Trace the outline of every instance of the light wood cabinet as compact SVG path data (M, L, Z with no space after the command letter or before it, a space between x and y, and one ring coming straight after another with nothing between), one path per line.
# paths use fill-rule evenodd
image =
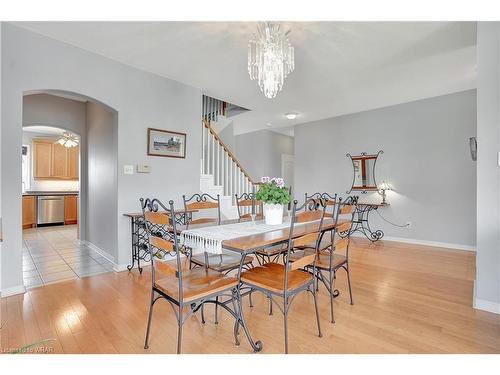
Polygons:
M68 149L68 175L70 179L74 179L78 180L79 178L79 147L77 146L72 148Z
M33 154L33 177L36 179L51 178L52 150L52 141L41 141L33 141L33 148L32 146Z
M79 156L79 146L68 148L56 143L56 139L33 139L33 175L34 179L71 180L79 180L78 164Z
M69 177L68 172L68 156L67 147L63 146L58 143L53 143L52 146L51 169L51 177L63 179Z
M78 216L77 197L76 195L66 195L64 198L64 204L65 216L64 221L65 219L65 224L76 224L78 220Z
M33 227L36 223L36 196L23 196L22 201L22 223L23 229L29 228Z

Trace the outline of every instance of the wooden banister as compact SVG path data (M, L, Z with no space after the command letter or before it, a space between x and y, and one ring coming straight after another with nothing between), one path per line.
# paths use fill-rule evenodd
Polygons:
M217 141L219 144L232 160L245 176L252 184L256 185L260 183L261 182L256 182L251 178L249 174L244 168L239 161L218 135L213 129L210 125L209 121L205 120L202 120L203 126L207 128L207 129Z

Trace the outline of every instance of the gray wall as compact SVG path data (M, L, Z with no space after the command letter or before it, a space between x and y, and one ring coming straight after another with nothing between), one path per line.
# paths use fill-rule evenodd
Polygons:
M87 162L88 166L87 191L87 214L85 239L105 251L113 259L117 259L117 221L116 217L117 207L117 117L116 113L100 105L89 102L87 106Z
M497 154L500 150L500 86L500 22L479 22L477 32L477 64L478 78L477 101L478 116L477 129L478 154L477 171L477 244L475 303L476 307L500 313L500 169L497 163Z
M344 196L351 186L353 173L352 164L345 153L358 154L362 152L375 153L380 150L384 151L377 162L376 171L377 182L387 181L395 190L388 193L389 207L381 209L380 213L392 221L401 224L411 221L411 228L397 228L383 222L376 213L372 215L373 227L382 229L388 237L402 238L451 244L466 248L475 247L476 219L476 164L471 160L468 144L468 138L476 135L476 90L462 92L300 125L295 128L295 174L296 198L303 198L304 192L326 191L339 193ZM380 202L380 195L362 196L362 199Z
M234 124L232 121L230 124L225 127L222 131L218 132L219 137L221 138L224 143L232 152L236 152L236 148L234 130Z
M22 114L23 126L36 125L52 126L69 130L81 136L85 132L86 116L86 103L52 95L44 94L26 95L23 99L23 110Z
M1 133L1 217L9 217L8 221L3 220L2 269L2 289L22 287L21 175L22 111L23 94L35 90L61 90L81 94L96 102L105 104L118 112L118 172L117 208L114 214L118 221L117 238L117 262L121 268L130 262L130 222L122 213L138 211L140 196L155 196L166 200L173 199L180 204L182 194L199 185L199 173L201 142L200 122L201 114L201 90L136 69L4 22L0 24L2 57L1 69ZM187 133L187 159L147 157L146 131L148 127L167 129ZM152 170L150 174L123 175L123 166L127 164L149 164Z
M266 130L242 134L235 137L236 156L254 180L260 180L261 176L281 177L281 158L282 154L294 155L294 142L293 138L285 135L279 134L275 132Z

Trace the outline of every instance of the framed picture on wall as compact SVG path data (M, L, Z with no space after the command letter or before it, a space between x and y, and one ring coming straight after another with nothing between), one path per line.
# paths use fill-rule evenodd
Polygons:
M186 152L186 134L167 130L148 128L148 148L147 155L152 156L172 157L179 158L185 158Z

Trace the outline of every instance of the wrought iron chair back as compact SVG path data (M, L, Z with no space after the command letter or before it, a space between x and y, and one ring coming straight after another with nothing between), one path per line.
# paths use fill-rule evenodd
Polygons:
M322 193L317 192L310 195L309 196L307 192L305 194L305 201L312 199L318 201L322 201L325 206L326 204L325 216L329 217L330 215L332 218L335 211L335 206L337 199L337 194L331 195L327 193L326 192ZM327 212L330 207L332 208L332 212ZM311 209L311 208L306 206L304 210Z
M330 267L332 267L334 252L345 251L345 255L348 260L348 256L351 230L353 224L358 198L357 196L350 196L343 200L339 197L336 207L334 218L335 228L332 232L332 245L330 251ZM339 224L340 220L345 220L344 223ZM341 238L338 241L336 238L337 236Z
M258 216L263 216L263 205L262 201L257 201L254 193L243 193L239 197L236 193L235 196L239 218L239 219L251 217L250 215L253 213Z
M294 248L314 242L316 251L317 251L321 237L326 206L323 200L310 198L306 200L302 205L298 206L298 201L294 200L290 224L288 246L285 257L285 270L284 287L285 299L288 285L288 273L299 268L303 268L308 265L312 265L313 269L313 276L316 272L316 253L304 256L300 259L290 263L290 253ZM319 221L318 231L294 238L294 232L296 228L296 224L307 223L305 222ZM306 207L312 208L306 210Z
M174 272L179 281L178 285L179 291L179 301L182 301L183 296L182 279L182 272L181 253L176 228L173 201L169 201L168 207L163 204L160 200L147 198L148 199L141 198L140 201L146 229L148 251L150 255L151 263L152 287L156 287L156 272L159 267L167 271ZM164 263L159 261L159 258L163 258L168 255L176 258L176 266L174 270ZM159 208L162 208L163 212L159 212ZM168 233L172 235L164 235Z
M201 194L197 193L188 198L184 195L183 196L184 208L186 212L186 218L187 216L187 211L190 210L199 210L197 211L212 209L217 209L217 217L215 218L203 217L192 220L186 223L188 227L191 224L200 224L205 223L216 222L219 226L221 222L220 203L220 195L218 194L214 197L206 193Z

